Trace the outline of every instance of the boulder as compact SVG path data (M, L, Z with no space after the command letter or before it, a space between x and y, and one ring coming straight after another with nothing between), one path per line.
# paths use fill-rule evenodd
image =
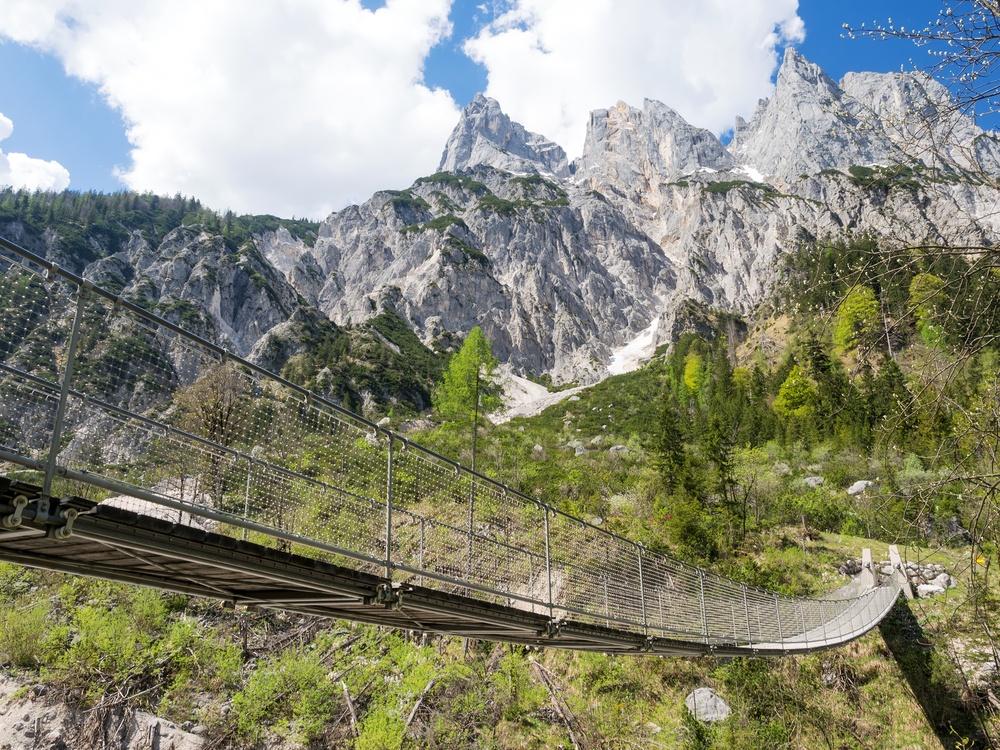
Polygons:
M942 587L943 589L956 588L958 582L947 573L942 573L934 578L929 580L929 584Z
M928 598L932 596L944 594L946 589L939 585L928 584L917 585L917 593L920 598Z
M732 710L722 697L710 688L704 687L695 690L686 697L685 702L686 707L697 720L704 722L716 722L723 721L731 715Z
M847 491L849 495L855 495L863 493L875 483L868 480L859 480L850 486Z
M610 448L608 452L615 454L624 454L628 452L628 448L623 445L615 445Z
M825 481L824 477L816 476L805 477L805 483L809 486L814 488L823 485Z
M946 536L949 541L953 541L957 540L966 543L970 543L972 538L968 531L962 526L957 517L952 517L947 521L945 530Z

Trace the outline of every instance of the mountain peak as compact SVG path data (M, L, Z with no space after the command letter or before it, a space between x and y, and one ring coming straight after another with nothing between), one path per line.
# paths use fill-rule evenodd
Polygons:
M825 169L879 163L887 159L893 147L889 142L860 123L857 102L850 96L817 65L810 62L793 48L788 47L777 77L775 91L771 98L760 101L749 123L738 117L729 149L738 161L763 173L792 179L801 174L814 174Z
M737 165L725 148L711 132L691 125L676 111L659 101L645 99L641 110L619 101L614 108L594 110L590 116L583 156L577 161L576 175L591 178L602 175L622 180L627 173L633 175L636 180L668 182L703 168L721 172Z
M569 169L565 151L557 144L539 134L530 132L505 114L496 100L478 92L471 103L464 108L458 123L448 140L438 170L453 172L483 164L514 172L536 172L568 177Z

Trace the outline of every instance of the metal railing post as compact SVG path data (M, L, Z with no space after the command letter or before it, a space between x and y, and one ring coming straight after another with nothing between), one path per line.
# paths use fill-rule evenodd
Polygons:
M545 548L546 566L547 588L547 597L550 619L554 619L554 607L552 591L551 554L549 519L549 510L546 505L544 508L545 518Z
M746 622L747 635L748 643L752 643L751 624L749 614L747 584L741 584Z
M704 577L704 571L699 568L698 572L700 595L699 595L704 643L709 644L709 632L707 620L707 606L705 594Z
M533 615L535 612L535 602L536 598L535 587L536 586L533 569L533 554L529 551L528 557L529 571L529 582L530 590L529 594L531 599L531 611Z
M420 519L420 540L419 563L419 567L422 572L424 569L424 559L425 537L425 520L422 516ZM420 585L424 585L424 576L420 575Z
M470 493L468 523L467 558L466 579L470 584L472 581L473 536L474 530L475 489L475 475L470 473ZM475 469L473 461L473 471Z
M394 437L390 432L389 436L387 470L386 510L385 523L385 578L392 578L391 546L392 542L392 512L393 490L393 459Z
M248 461L248 469L245 490L244 520L249 520L249 505L251 481L253 465L253 461ZM247 537L247 529L244 527L242 531L242 540L245 541Z
M51 446L45 472L42 495L39 499L38 511L43 517L48 513L52 482L54 476L68 398L68 394L74 366L84 307L89 294L89 290L86 281L84 286L78 287L77 304L69 341L66 360L58 405L55 417Z
M802 635L804 643L808 646L807 628L805 619L804 612L805 607L803 602L799 600L798 607L800 612L800 616L802 627Z
M780 643L784 644L784 638L781 623L780 608L778 596L777 594L774 594L774 599L776 614L776 621L778 630L779 642Z
M644 635L648 636L648 620L646 606L644 583L642 550L640 545L635 545L638 556L639 566L639 580L640 594L641 610Z
M602 574L605 603L606 623L606 627L610 628L610 607L608 585L608 578L606 573Z

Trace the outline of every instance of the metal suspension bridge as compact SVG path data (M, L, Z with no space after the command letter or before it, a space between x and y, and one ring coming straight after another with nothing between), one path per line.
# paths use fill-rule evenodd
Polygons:
M862 575L847 586L817 598L790 597L739 583L659 554L478 474L206 340L147 309L143 300L127 300L2 238L0 243L0 561L220 599L228 605L267 607L409 629L539 646L616 653L762 655L810 652L844 644L874 628L909 586L893 549L894 574L881 582L867 551ZM182 305L162 312L203 328L209 325Z

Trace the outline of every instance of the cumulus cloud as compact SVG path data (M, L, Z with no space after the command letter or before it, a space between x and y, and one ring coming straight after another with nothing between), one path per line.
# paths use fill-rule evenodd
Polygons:
M0 35L58 57L69 74L96 85L109 104L122 114L133 150L119 177L131 189L196 196L213 209L317 217L368 197L377 189L404 187L433 170L460 112L449 92L426 86L422 71L430 50L452 33L448 16L452 0L389 0L374 13L353 0L0 0ZM639 107L644 96L666 102L693 123L720 132L731 126L735 114L750 115L758 98L769 94L779 46L805 34L793 0L494 0L484 12L492 21L464 45L465 52L488 69L488 91L516 121L561 143L572 156L581 150L589 110L624 100ZM0 181L9 173L58 186L59 165L5 156Z
M6 0L0 4L0 34L57 56L71 75L98 85L108 102L122 113L131 145L131 164L120 172L120 179L132 189L193 195L215 209L319 217L350 202L364 201L377 189L407 186L416 177L433 171L459 112L449 92L427 88L422 79L423 62L432 47L450 33L449 0L391 0L375 12L364 9L357 0L213 0L87 0Z
M572 157L581 153L589 111L612 106L619 100L641 108L643 98L658 99L676 110L691 123L721 133L731 128L736 114L749 118L758 100L774 91L770 79L778 61L779 46L804 40L804 24L798 16L796 0L514 0L475 38L465 42L465 52L488 69L488 95L498 100L511 118L561 144Z
M22 153L13 153L5 154L0 150L0 186L8 186L19 188L60 191L66 189L70 182L70 174L62 165L55 161L48 161L29 157ZM13 122L0 112L0 142L13 134Z

